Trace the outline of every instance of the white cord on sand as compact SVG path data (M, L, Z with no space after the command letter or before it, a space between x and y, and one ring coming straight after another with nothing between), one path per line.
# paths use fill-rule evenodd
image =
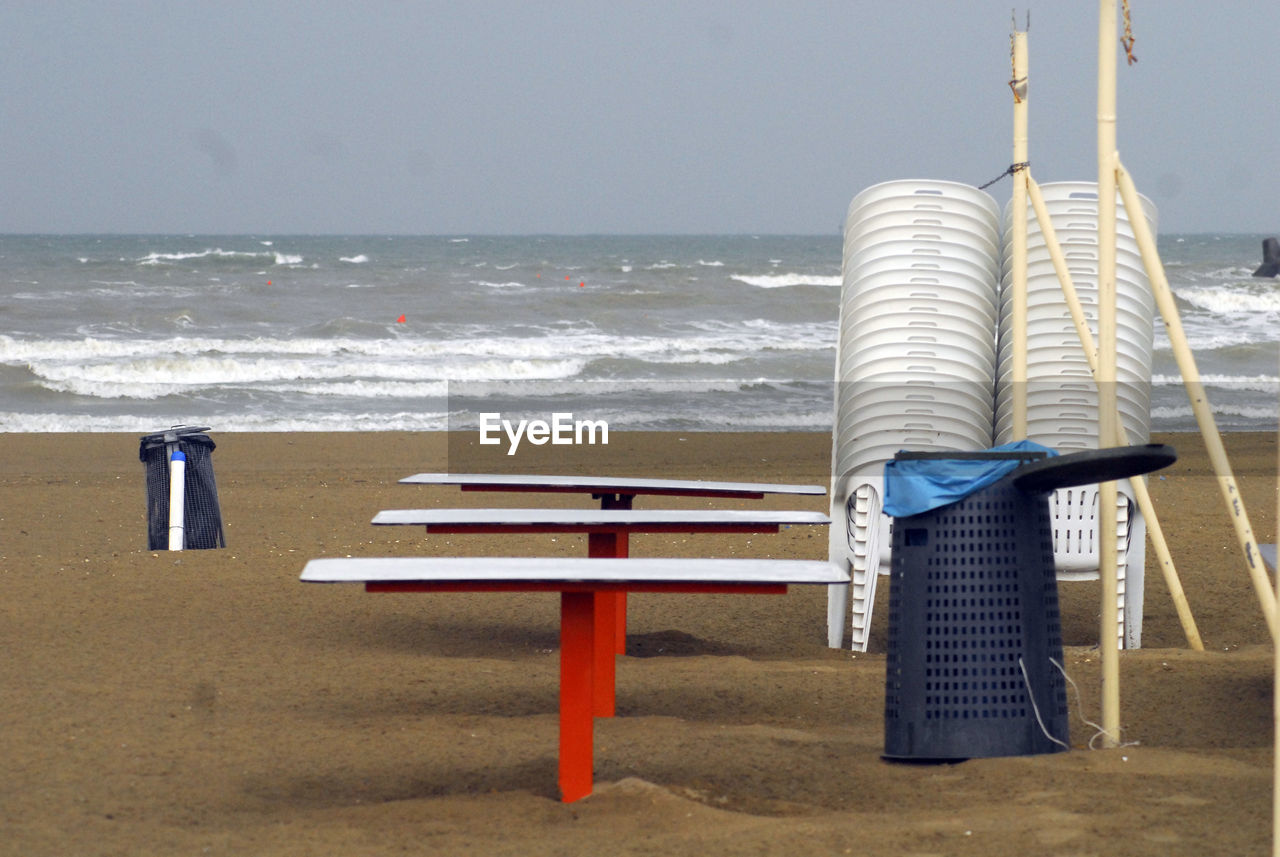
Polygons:
M1020 669L1022 673L1028 694L1028 698L1037 722L1040 727L1043 734L1050 740L1066 749L1070 749L1069 745L1050 733L1043 721L1037 705L1023 658L1019 656L1018 661Z
M1050 662L1058 669L1075 693L1077 704L1078 714L1082 722L1095 730L1087 744L1088 749L1097 749L1093 743L1101 736L1107 734L1104 728L1084 716L1082 697L1078 687L1066 672L1064 668L1056 659L1050 658ZM1118 747L1139 746L1139 741L1119 743ZM1024 678L1026 674L1024 669Z

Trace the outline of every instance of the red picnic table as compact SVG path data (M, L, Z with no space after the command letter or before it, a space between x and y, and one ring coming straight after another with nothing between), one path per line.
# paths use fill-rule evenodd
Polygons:
M303 570L301 581L319 583L362 582L368 592L560 592L561 628L558 782L563 802L572 802L591 794L593 777L593 740L598 594L625 592L783 594L789 584L847 584L848 572L826 561L756 559L494 558L431 557L427 558L356 558L311 560Z
M466 491L588 493L601 498L602 508L631 508L633 498L640 494L694 497L712 497L726 499L760 499L766 494L825 495L826 487L815 485L736 482L621 477L595 477L544 475L422 473L400 479L405 484L457 485Z
M766 494L812 496L825 496L826 488L820 485L688 480L633 477L468 473L421 473L401 479L402 484L456 485L463 491L538 493L586 493L599 500L601 509L631 509L637 495L695 497L725 499L762 499ZM615 529L599 528L588 533L588 557L627 557L629 549L627 532ZM615 603L614 631L616 652L625 655L626 593L610 594Z
M828 516L817 512L760 510L636 510L628 508L585 509L542 509L515 508L449 509L382 510L372 519L374 525L419 525L436 534L588 533L588 556L598 558L626 558L629 554L630 533L776 533L781 526L830 524ZM596 646L594 714L601 717L612 717L615 712L614 676L616 654L625 654L626 590L597 590L596 595L595 622Z

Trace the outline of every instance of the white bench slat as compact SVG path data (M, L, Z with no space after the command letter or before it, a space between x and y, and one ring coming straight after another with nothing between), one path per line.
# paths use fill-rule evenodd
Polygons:
M722 525L823 525L831 523L829 517L822 513L802 511L746 510L630 510L608 509L450 508L434 509L386 510L378 512L371 522L376 525L443 525L448 524L518 526L544 525L561 526L599 526L641 527L648 525L678 526L687 525L694 527Z
M754 493L808 495L826 495L826 486L761 483L751 483L618 477L595 477L548 475L463 474L444 473L421 473L398 480L408 484L467 485L494 487L524 487L532 489L580 490L604 493L686 492L693 491L708 493Z
M328 558L308 561L300 580L315 583L425 582L530 581L561 582L730 583L825 584L849 583L849 573L832 563L815 560L671 558L453 557L391 557L387 558Z

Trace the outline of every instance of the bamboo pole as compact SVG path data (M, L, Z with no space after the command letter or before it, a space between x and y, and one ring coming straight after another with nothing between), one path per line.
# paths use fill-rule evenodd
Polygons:
M1112 443L1117 433L1115 265L1116 237L1116 69L1117 37L1115 0L1100 0L1099 33L1097 132L1098 193L1098 333L1099 447ZM1100 650L1101 654L1103 747L1117 747L1120 735L1120 709L1118 640L1114 632L1117 622L1117 532L1115 515L1099 514L1099 570L1102 586ZM1116 482L1110 481L1099 484L1099 510L1115 510L1118 497Z
M1093 376L1098 377L1098 363L1095 343L1054 229L1051 218L1039 186L1027 171L1026 177L1027 192L1038 220L1074 325ZM1149 536L1156 551L1161 571L1173 602L1189 646L1196 651L1203 651L1203 643L1188 603L1160 524L1144 478L1136 477L1130 480L1135 501L1147 524ZM1114 445L1126 445L1130 443L1121 421L1117 419L1116 424L1118 431ZM1144 216L1140 209L1136 214L1130 211L1130 216Z
M1027 353L1027 199L1025 183L1018 180L1017 165L1028 163L1028 65L1027 32L1014 32L1013 37L1013 65L1014 119L1013 162L1015 168L1012 197L1011 264L1012 313L1011 318L1012 354L1011 376L1012 436L1015 441L1027 438L1028 361Z
M1052 224L1052 219L1039 186L1028 172L1026 179L1028 195L1041 228L1043 237L1061 287L1074 325L1092 374L1097 378L1098 368L1097 346L1079 300L1072 278Z
M1152 236L1144 218L1138 217L1131 222L1149 278L1157 305L1165 321L1167 332L1187 393L1240 545L1263 613L1273 638L1280 639L1276 613L1277 597L1258 549L1244 504L1233 474L1205 392L1198 369L1181 324L1180 317ZM1127 209L1131 211L1140 210L1137 190L1127 171L1117 162L1116 178Z

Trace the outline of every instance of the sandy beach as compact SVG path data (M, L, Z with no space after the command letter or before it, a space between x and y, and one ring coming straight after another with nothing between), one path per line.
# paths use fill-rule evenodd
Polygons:
M530 498L396 484L410 473L485 463L464 437L427 433L211 434L228 548L177 553L147 551L143 476L136 434L0 434L0 583L3 587L0 674L0 853L16 855L331 854L639 855L1237 855L1263 853L1271 837L1272 661L1263 620L1198 435L1159 435L1179 450L1180 462L1149 480L1153 497L1207 651L1190 652L1149 549L1143 650L1121 653L1123 748L1088 750L1098 712L1097 583L1061 585L1067 669L1080 691L1082 711L1072 699L1072 753L931 766L882 761L886 585L866 655L825 648L825 590L796 586L787 596L632 596L626 657L618 662L618 717L596 722L596 793L573 805L558 802L556 788L558 602L554 595L368 595L360 587L302 585L297 579L306 560L327 555L586 554L582 536L442 537L367 523L380 508L529 504ZM548 471L826 484L831 442L828 434L613 434L608 446L549 448L529 462ZM657 535L633 538L632 555L826 557L825 530L796 527L775 535ZM1241 432L1225 438L1259 542L1275 542L1277 437ZM825 497L722 502L826 511ZM640 499L644 507L707 506L708 500ZM538 497L538 504L581 505L586 497Z

